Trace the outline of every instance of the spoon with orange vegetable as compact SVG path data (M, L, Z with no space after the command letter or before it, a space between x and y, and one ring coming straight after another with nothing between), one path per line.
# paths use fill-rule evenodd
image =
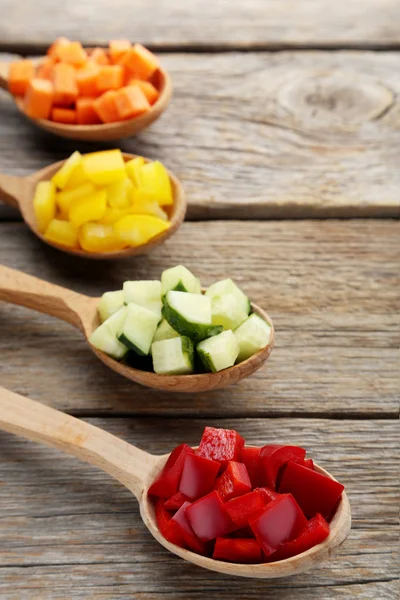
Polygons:
M146 128L164 112L172 96L172 87L169 75L160 65L156 56L140 44L132 44L127 40L110 41L108 49L98 48L84 49L80 43L59 37L49 49L45 58L20 60L12 63L0 63L0 87L10 92L14 97L19 110L39 127L62 137L95 141L112 140L132 136Z
M73 153L67 160L53 164L27 177L17 177L0 173L0 195L4 202L19 209L27 225L44 242L64 252L87 258L104 259L122 258L147 253L170 237L179 227L185 217L186 203L182 187L177 178L160 163L128 154L122 154L120 150L109 150L81 156L79 152Z

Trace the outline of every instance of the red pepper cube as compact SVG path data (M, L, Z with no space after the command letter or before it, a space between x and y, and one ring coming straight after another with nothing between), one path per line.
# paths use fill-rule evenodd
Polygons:
M180 509L181 507L188 499L185 495L180 492L178 492L172 496L164 503L165 508L170 511L176 511Z
M208 541L216 538L225 536L235 528L231 520L226 513L224 509L224 505L220 496L216 490L201 498L186 508L186 515L194 531L199 539L203 541Z
M233 499L227 502L224 506L226 512L237 528L245 527L249 522L253 520L261 513L262 513L266 505L263 493L257 490Z
M279 484L278 477L280 469L290 461L302 463L304 462L306 451L302 448L295 446L273 445L263 446L260 453L259 468L260 484L268 487L273 490L277 490Z
M276 492L267 487L262 487L260 488L256 488L255 492L256 491L258 491L262 493L264 498L265 505L266 505L270 502L275 500L279 497L279 493Z
M231 533L230 533L228 537L233 538L241 538L246 539L251 538L255 539L255 537L254 533L250 527L248 526L241 528L236 530Z
M234 430L219 429L211 427L205 427L197 453L198 456L204 457L213 460L218 461L221 465L225 467L228 461L232 461L241 462L241 454L244 444L244 439Z
M303 467L304 466L312 470L316 470L314 468L314 464L312 459L310 458L311 459L306 459L305 458Z
M223 473L217 480L215 488L220 494L221 498L225 502L233 498L244 494L252 490L252 488L249 476L246 468L244 464L233 461L229 461L226 469Z
M293 462L289 462L283 474L279 490L280 494L288 492L292 494L307 517L312 518L319 512L325 519L329 520L339 500L344 489L343 485L328 477L299 464Z
M247 469L253 489L260 484L259 479L259 461L261 450L261 448L257 447L244 447L242 450L242 461L245 465Z
M178 532L172 530L170 524L172 516L165 508L163 499L159 498L155 505L155 515L158 528L160 532L166 540L174 544L181 546L183 545L183 541L181 537L176 533Z
M213 557L215 559L231 562L245 564L254 564L263 562L263 559L261 549L258 543L255 539L241 539L223 538L221 537L216 539Z
M310 520L298 536L293 540L282 544L270 558L271 561L283 560L299 554L306 551L315 546L321 543L328 537L330 530L329 525L323 517L319 514L318 514Z
M179 487L179 491L185 495L191 500L196 499L210 492L213 488L220 466L218 462L193 454L188 454L185 458L181 479Z
M194 450L185 444L182 444L173 450L160 474L150 487L148 493L158 497L169 498L177 492L181 477L185 459L187 455L194 454Z
M177 539L182 539L185 547L195 552L203 555L207 555L207 548L205 543L198 539L189 522L187 517L186 510L192 504L189 502L185 502L171 519L170 526L171 531L175 534Z
M297 503L291 494L286 494L279 497L267 505L262 513L254 520L249 523L264 553L267 557L274 553L281 544L294 539L307 524L307 520Z

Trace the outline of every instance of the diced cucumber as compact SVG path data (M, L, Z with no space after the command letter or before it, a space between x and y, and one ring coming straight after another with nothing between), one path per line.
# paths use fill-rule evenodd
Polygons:
M136 304L130 303L126 308L126 317L122 325L118 331L118 339L130 349L142 355L149 354L150 347L158 324L159 318L154 312Z
M261 349L269 344L271 333L271 326L264 320L253 312L234 332L234 334L239 346L239 352L237 362L245 360Z
M238 355L239 347L235 337L232 331L228 330L205 340L199 343L196 348L198 354L203 364L208 371L217 372L227 368L233 366Z
M124 306L124 294L123 290L118 290L120 291L106 292L101 297L98 307L98 311L101 321L103 322L120 309Z
M235 330L247 317L247 313L243 308L243 304L234 294L229 294L225 295L212 297L211 301L212 309L212 323L215 325L221 325L226 330Z
M117 337L117 332L122 325L126 317L127 311L127 307L122 307L115 313L102 323L92 334L89 339L89 341L93 346L118 360L124 357L128 350L126 346L119 341Z
M147 281L126 281L123 285L124 298L125 304L133 303L153 311L158 317L160 321L161 318L161 310L162 306L161 293L161 282L157 280L149 280Z
M193 372L193 360L194 350L192 341L187 337L182 336L155 342L151 346L151 351L153 359L153 365L154 371L158 374L166 374L170 375L187 374Z
M193 275L187 268L181 265L179 265L163 271L161 278L162 288L162 296L165 296L166 293L171 290L186 292L196 294L201 294L201 287L200 280Z
M171 339L177 337L179 337L179 333L174 330L164 318L158 326L152 342L161 341L167 339Z
M165 297L162 313L172 328L176 330L180 335L189 337L196 343L204 339L220 333L224 329L220 326L212 326L211 304L211 300L203 295L177 291L168 291Z
M248 298L242 291L233 281L232 279L225 279L217 282L208 287L207 291L205 293L206 296L211 298L224 296L230 294L234 295L237 299L247 316L250 312L251 308L251 304Z

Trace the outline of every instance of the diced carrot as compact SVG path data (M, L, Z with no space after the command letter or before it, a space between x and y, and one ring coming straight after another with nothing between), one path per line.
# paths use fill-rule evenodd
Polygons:
M93 102L93 108L103 123L107 123L119 121L120 119L116 106L116 98L117 92L114 90L109 90L103 94Z
M119 40L111 40L109 43L109 52L111 59L114 64L119 62L119 60L132 46L130 41L125 39L121 39Z
M82 125L97 124L102 123L97 113L94 108L94 102L95 98L89 97L79 97L76 102L76 109L77 123Z
M35 77L42 79L47 79L51 81L52 81L53 72L53 68L55 64L56 64L54 59L50 58L45 58L41 64L37 68Z
M30 82L24 100L24 106L26 114L32 118L48 119L50 115L53 102L54 90L53 85L50 81L42 79L33 78Z
M85 96L94 96L98 95L96 80L100 70L100 66L96 63L91 60L89 60L84 68L78 70L76 74L76 80L78 87L80 95Z
M9 67L8 82L9 91L15 95L24 95L28 87L30 80L35 76L35 68L31 60L21 60L20 61L11 63Z
M76 124L76 117L77 119L76 111L72 109L60 108L53 108L51 114L51 120L57 122L67 124Z
M86 62L88 58L87 52L83 48L80 42L70 42L67 44L63 43L58 45L55 50L55 57L59 59L62 62L70 64L79 67L83 66Z
M159 96L159 92L150 82L134 78L130 78L127 85L135 85L139 87L142 91L146 97L150 105L154 104L157 100Z
M127 51L120 63L128 68L137 78L146 80L150 78L152 74L156 71L159 65L156 56L142 45L137 43L131 49Z
M69 39L63 36L61 37L56 39L51 45L47 51L47 56L48 56L55 59L57 58L57 54L58 48L62 45L68 45L71 43Z
M104 49L99 47L96 47L90 54L90 59L98 64L103 66L105 65L109 65L110 61Z
M128 86L123 88L116 93L115 102L119 120L129 119L134 117L149 110L150 105L146 97L142 91L138 86Z
M78 96L79 92L76 80L76 71L71 64L58 63L54 66L53 73L54 95L54 103L58 105L67 106L73 104Z
M115 90L119 89L123 86L124 78L124 70L122 66L118 65L102 66L97 76L96 83L98 92L101 93L110 90Z

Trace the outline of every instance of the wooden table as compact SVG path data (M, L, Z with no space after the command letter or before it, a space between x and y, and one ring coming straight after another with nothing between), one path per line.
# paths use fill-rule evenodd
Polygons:
M94 296L119 286L126 279L159 277L162 268L182 262L196 272L205 284L230 274L274 318L278 342L269 362L253 377L225 390L191 396L167 394L141 388L109 371L92 355L77 331L53 318L1 303L0 312L1 385L90 421L151 452L165 452L184 439L194 445L206 424L238 428L248 441L258 445L273 440L305 445L313 456L346 485L353 509L353 530L337 556L310 574L270 582L232 579L194 567L169 554L148 535L139 518L136 502L127 492L102 473L48 449L0 433L0 597L5 600L44 599L234 599L397 600L399 591L398 535L399 531L399 355L400 189L400 28L399 0L312 0L277 2L272 0L168 2L120 0L111 10L107 0L72 0L62 8L48 0L42 2L1 0L0 56L39 53L58 35L68 35L88 43L101 43L116 37L129 37L153 46L172 75L176 94L169 110L149 131L121 143L123 150L160 158L183 179L189 200L189 219L174 237L148 257L114 264L76 260L44 246L28 232L13 210L0 208L0 262ZM68 155L73 149L94 150L100 146L70 143L40 132L24 121L5 94L0 95L0 170L22 175Z

